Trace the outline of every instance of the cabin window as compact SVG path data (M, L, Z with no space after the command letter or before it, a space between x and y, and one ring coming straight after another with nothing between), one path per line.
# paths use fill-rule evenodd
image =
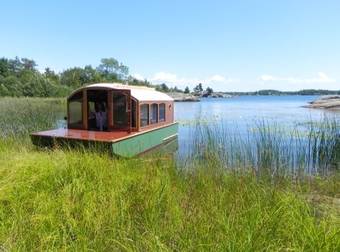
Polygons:
M158 104L152 104L151 107L150 119L150 123L153 124L158 123Z
M159 120L160 122L164 122L165 120L165 104L163 103L159 105Z
M148 104L144 104L140 106L140 126L143 127L148 125L149 123L149 106Z
M135 100L131 99L131 126L132 128L136 128L136 105L137 105Z
M121 93L114 93L113 96L113 119L114 127L119 128L124 128L128 127L128 115L127 110L128 102L127 97L125 94Z
M82 110L83 92L81 91L79 92L78 92L71 97L69 98L68 105L68 114L69 118L68 119L68 123L70 128L82 128Z

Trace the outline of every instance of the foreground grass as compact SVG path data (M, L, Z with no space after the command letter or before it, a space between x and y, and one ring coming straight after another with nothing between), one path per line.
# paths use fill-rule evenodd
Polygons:
M262 250L327 251L340 251L339 228L339 210L336 205L340 186L338 177L293 184L289 179L278 179L275 183L264 178L260 179L246 173L230 173L209 163L190 172L180 171L170 160L163 158L124 160L114 160L104 155L82 152L57 150L49 151L38 151L30 147L21 147L16 142L0 141L0 247L5 250L57 250L61 249L106 251L115 250L195 250L246 251ZM325 197L335 200L335 205L327 204L321 200ZM315 202L309 195L318 195L319 202Z

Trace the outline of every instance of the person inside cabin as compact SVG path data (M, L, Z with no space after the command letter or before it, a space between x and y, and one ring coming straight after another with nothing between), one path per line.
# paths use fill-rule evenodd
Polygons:
M96 128L101 131L103 131L107 129L107 115L106 108L104 103L100 103L96 102L95 105L95 111L90 113L90 118L88 119L95 119L96 124Z
M104 103L99 103L98 105L98 109L96 111L96 125L99 130L102 131L107 129L107 115L105 105Z

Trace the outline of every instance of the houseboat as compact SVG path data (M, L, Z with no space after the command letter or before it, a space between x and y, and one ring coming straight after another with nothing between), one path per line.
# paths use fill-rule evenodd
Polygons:
M144 153L159 146L170 142L177 139L178 129L178 123L174 122L174 102L172 98L165 93L159 92L152 88L140 86L134 86L112 83L100 83L84 86L74 91L67 99L67 127L33 133L31 135L32 142L37 145L51 146L61 143L102 143L108 146L113 155L125 157L130 157Z

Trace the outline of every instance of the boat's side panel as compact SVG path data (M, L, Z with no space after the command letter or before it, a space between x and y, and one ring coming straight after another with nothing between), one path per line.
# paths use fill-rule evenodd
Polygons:
M178 130L178 125L179 124L175 123L168 126L160 128L140 134L134 136L112 144L112 150L114 155L125 157L132 157L139 154L147 151L155 147L164 143L169 140L173 137L177 136Z

